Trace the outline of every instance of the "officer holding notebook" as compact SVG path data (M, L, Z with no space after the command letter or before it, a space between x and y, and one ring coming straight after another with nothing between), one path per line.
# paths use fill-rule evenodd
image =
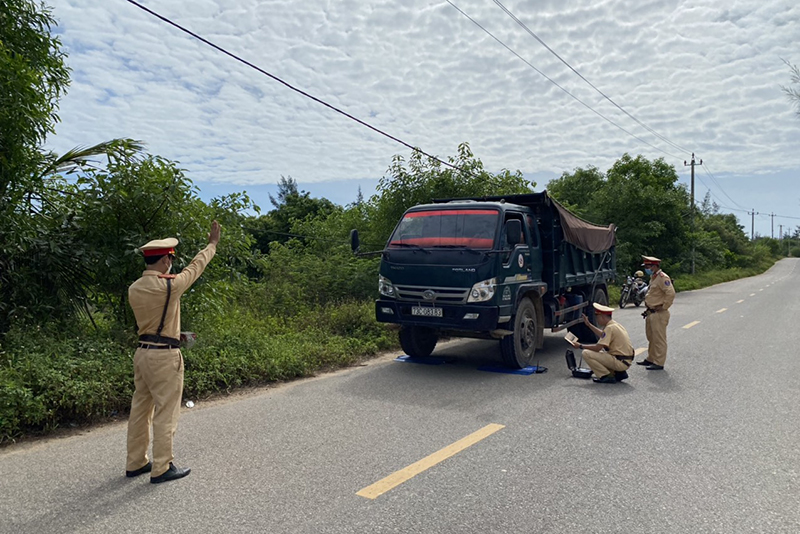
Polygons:
M583 315L583 322L600 338L596 344L581 344L576 341L569 341L574 347L583 350L582 356L594 373L593 381L599 383L614 383L628 378L627 371L634 359L634 350L626 329L612 318L613 309L597 303L593 303L595 315L599 327L592 324L586 315Z
M173 439L177 425L183 389L184 364L180 348L180 297L200 276L215 254L220 237L220 225L214 220L208 238L208 246L197 254L188 266L177 275L170 274L178 240L173 238L152 241L142 246L146 268L141 277L129 287L129 301L137 322L139 342L134 358L134 380L135 388L128 425L126 477L132 477L151 472L150 483L158 483L179 479L189 474L190 469L176 467L173 463ZM153 430L153 461L148 459L151 423Z

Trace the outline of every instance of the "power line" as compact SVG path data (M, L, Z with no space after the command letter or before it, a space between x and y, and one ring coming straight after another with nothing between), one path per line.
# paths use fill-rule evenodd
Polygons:
M480 177L466 169L461 168L428 153L354 116L296 87L250 62L184 27L164 16L133 0L125 0L129 3L222 53L255 70L294 91L346 117L371 130L429 158L453 169L479 178Z
M708 168L706 164L703 168L722 193L733 203L740 208L744 207L738 203L731 197L727 193L723 188L711 171Z
M558 54L524 23L518 18L498 0L493 1L499 7L513 20L529 34L534 38L553 55L593 89L618 109L648 131L660 139L673 147L689 154L691 151L673 142L650 127L638 119L617 103L592 83Z
M662 149L652 144L624 128L615 122L593 108L563 87L536 67L497 37L473 18L456 5L450 0L445 1L484 32L552 84L582 105L623 132L656 150L681 161L683 158Z

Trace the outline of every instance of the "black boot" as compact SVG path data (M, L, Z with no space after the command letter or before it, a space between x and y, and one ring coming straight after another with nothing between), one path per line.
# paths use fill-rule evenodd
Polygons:
M618 381L622 381L629 378L627 371L616 371L614 375L616 380Z

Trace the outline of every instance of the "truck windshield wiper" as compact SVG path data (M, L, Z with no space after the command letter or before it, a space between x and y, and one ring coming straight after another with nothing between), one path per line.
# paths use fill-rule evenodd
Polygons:
M424 252L429 254L432 253L428 250L424 248L419 245L410 243L395 242L390 244L390 247L410 247Z
M486 251L474 249L466 246L467 245L437 245L433 248L445 248L463 250L477 254L482 254L486 252Z

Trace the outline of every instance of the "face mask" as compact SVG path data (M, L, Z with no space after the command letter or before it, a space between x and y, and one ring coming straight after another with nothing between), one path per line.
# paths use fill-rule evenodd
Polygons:
M644 270L647 275L651 276L653 273L652 269L648 268L645 268Z

